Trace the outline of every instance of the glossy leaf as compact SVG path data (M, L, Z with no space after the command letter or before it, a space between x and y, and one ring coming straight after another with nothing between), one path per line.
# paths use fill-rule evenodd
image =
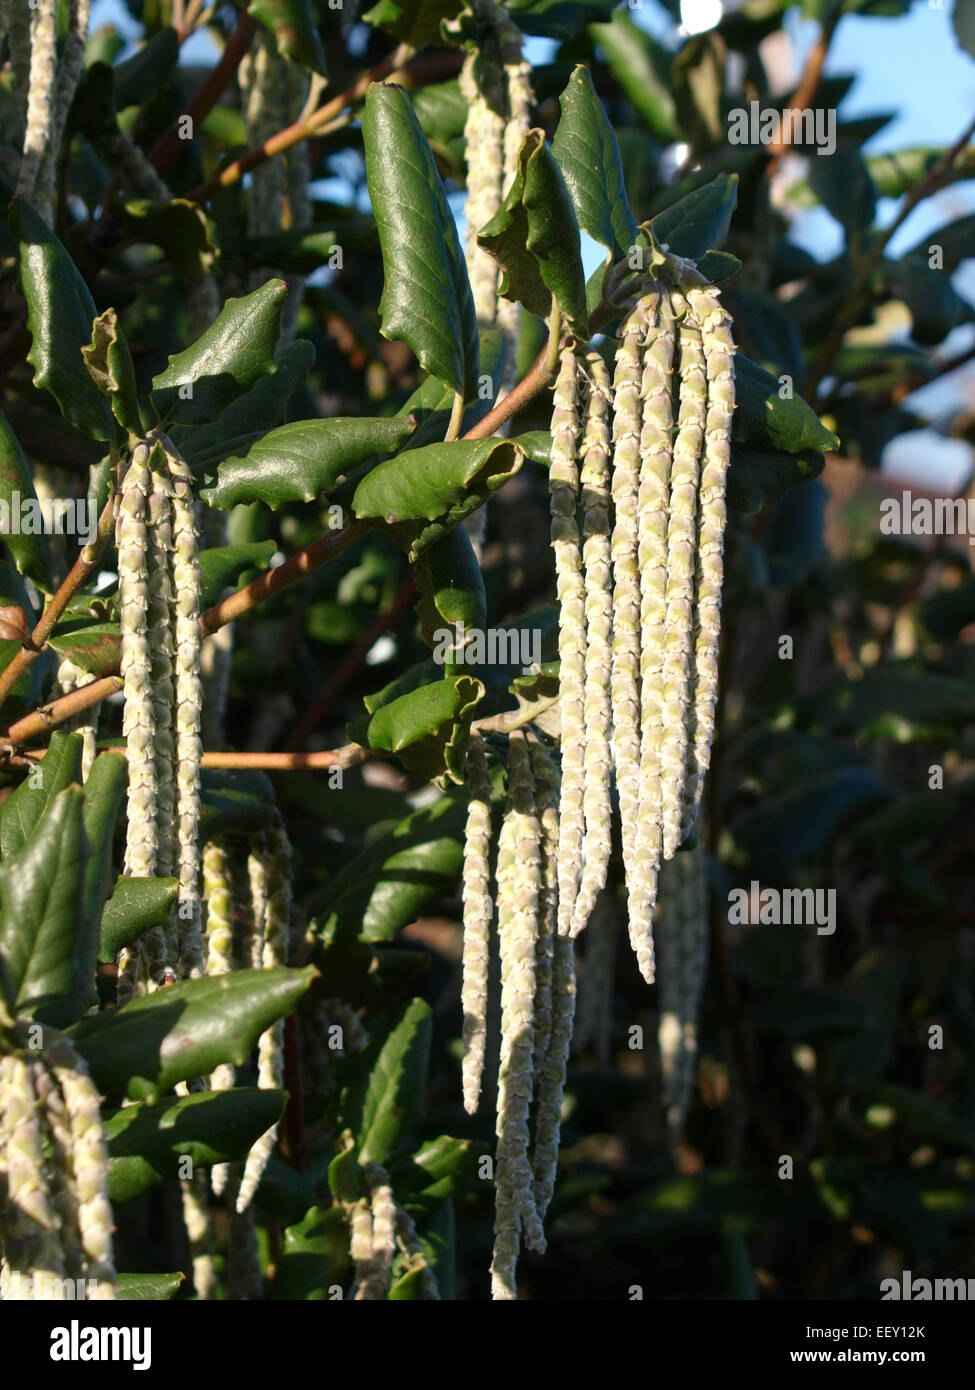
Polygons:
M80 787L69 786L53 800L26 843L0 865L0 954L20 1011L33 1013L46 1004L72 994L76 986L75 930L84 913L84 878L87 850L82 814L84 796ZM62 1018L53 1015L51 1021L58 1024Z
M386 419L335 418L326 420L307 420L285 425L259 438L243 455L227 458L217 469L216 481L201 488L201 494L211 506L226 509L239 503L261 501L273 509L292 501L310 501L327 494L353 470L377 454L388 454L403 444L416 426L409 417Z
M317 27L314 8L310 0L249 0L248 13L273 35L279 53L285 58L322 75L327 75L325 55Z
M484 693L483 684L467 675L448 677L410 692L380 707L371 715L350 728L351 737L364 746L397 753L405 766L429 780L447 771L455 781L461 781L470 725L476 707Z
M478 370L478 333L465 259L439 174L428 143L405 90L376 83L367 91L362 129L366 158L368 188L382 249L385 278L380 310L383 337L405 341L425 368L468 400L476 394Z
M0 536L16 562L18 569L46 589L51 586L51 564L48 543L44 533L28 534L14 521L15 512L19 523L20 502L37 500L32 477L21 447L5 416L0 410Z
M653 135L667 142L679 138L670 78L670 54L624 11L615 10L609 23L589 24L588 32L605 57L614 75L633 105L643 118Z
M407 548L413 561L446 532L479 507L520 469L523 455L513 442L491 438L430 445L386 461L369 472L356 489L352 503L356 517L382 520L400 544Z
M250 389L260 377L274 369L274 348L278 337L280 313L286 293L284 281L272 280L246 297L228 299L217 318L191 346L170 358L167 368L153 379L152 401L165 423L175 422L195 424L215 419L234 399Z
M561 168L579 226L612 253L613 260L624 258L636 239L637 225L627 198L618 144L587 67L577 66L560 98L562 115L552 144L552 153Z
M45 754L36 767L0 805L0 859L7 861L29 841L43 816L58 795L69 785L81 781L82 740L79 735L55 731Z
M164 1181L181 1176L182 1160L189 1158L194 1166L245 1159L254 1141L281 1118L286 1098L284 1091L270 1089L238 1088L223 1092L204 1092L123 1107L104 1122L110 1162L109 1197L114 1205L130 1201Z
M415 999L406 1006L399 1020L386 1036L372 1065L364 1095L357 1137L359 1163L385 1162L402 1137L414 1128L421 1113L432 1031L431 1009L423 1000Z
M565 324L582 342L588 339L585 277L582 264L579 226L563 174L540 128L526 133L519 152L517 171L497 213L478 234L478 242L497 260L502 272L498 291L508 299L519 301L531 314L548 321L553 300L561 310Z
M18 242L18 268L21 291L27 302L27 321L32 343L27 357L34 370L34 385L52 394L66 420L88 435L99 440L111 439L113 432L109 404L91 379L82 356L82 349L89 344L96 311L89 289L60 241L30 204L23 197L16 197L11 204L7 220Z
M130 1099L154 1100L180 1081L207 1074L224 1061L243 1067L257 1038L273 1022L291 1011L317 975L312 967L301 969L244 970L224 976L185 981L149 995L138 997L115 1010L81 1022L73 1032L73 1040L88 1063L92 1077L103 1092L123 1093Z
M726 237L738 195L738 177L733 174L720 174L714 180L690 192L654 216L648 225L658 246L665 247L673 254L698 261L710 250L719 250Z
M167 923L178 893L178 879L161 877L138 879L121 876L116 882L113 893L104 906L101 917L98 959L102 962L112 962L122 948L132 943L146 928Z

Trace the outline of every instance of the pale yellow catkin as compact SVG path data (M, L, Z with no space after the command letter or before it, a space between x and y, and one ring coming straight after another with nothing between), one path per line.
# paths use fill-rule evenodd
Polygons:
M585 858L579 890L572 914L571 934L577 937L589 920L595 901L605 882L611 847L611 797L612 758L610 744L612 641L612 592L610 530L610 424L611 390L608 371L599 352L590 351L585 360L589 386L585 418L580 479L583 514L583 552L586 634L583 720L585 729L584 782Z
M495 1169L495 1239L491 1270L493 1299L516 1298L515 1273L523 1225L527 1242L536 1247L544 1242L535 1208L528 1148L528 1124L533 1088L532 1068L537 914L540 883L539 830L530 763L524 732L518 729L509 737L508 797L498 845L497 892L502 991L501 1051L498 1086Z
M0 1056L0 1140L3 1150L0 1168L5 1174L5 1198L0 1216L4 1256L12 1273L19 1275L29 1297L43 1298L43 1286L64 1277L65 1271L58 1219L49 1186L44 1158L40 1109L34 1083L33 1068L41 1063L29 1062L19 1053Z
M550 1041L552 1023L552 980L555 938L557 932L559 809L560 786L558 770L542 745L534 737L529 744L532 773L535 779L537 808L540 832L541 883L537 923L535 997L533 1027L533 1075L538 1081Z
M49 143L55 118L54 97L57 68L57 6L52 0L29 7L30 35L29 83L27 93L26 126L21 164L16 193L30 200L35 198L42 160Z
M612 748L619 802L623 859L628 898L629 938L644 979L653 982L653 958L651 921L653 886L638 871L636 852L641 776L640 664L641 660L640 587L638 556L638 524L642 419L641 402L641 355L648 315L654 312L659 296L655 290L638 303L623 325L615 362L612 489L614 521L611 543L613 570L613 647L611 679L613 726Z
M560 695L562 785L558 866L559 903L557 928L562 935L570 934L581 875L584 829L584 767L586 736L584 715L585 652L586 646L585 603L580 536L575 514L580 496L577 457L579 441L579 364L574 348L570 346L562 354L554 392L551 432L553 437L549 478L552 547L554 551L559 618Z
M233 891L229 857L222 843L211 841L205 845L202 860L204 901L206 905L206 973L209 978L229 974L233 968ZM232 1062L220 1063L210 1077L210 1089L216 1091L232 1089L235 1081L235 1068ZM215 1194L220 1195L226 1188L230 1174L230 1164L222 1163L214 1166L211 1172L211 1185Z
M490 887L491 787L483 742L476 739L471 742L467 759L468 812L466 819L462 883L463 919L462 994L463 1028L462 1088L465 1111L470 1114L476 1113L481 1087L487 1036L487 1008L491 921L493 910Z
M477 241L478 234L497 212L502 199L503 148L505 124L501 69L492 44L477 47L466 56L459 79L461 93L468 105L464 132L467 167L466 223L465 256L478 326L482 329L493 327L498 311L499 264Z
M640 769L636 835L633 844L633 884L629 896L629 913L639 921L641 938L650 931L662 848L662 747L666 733L664 667L666 621L667 535L673 444L673 419L671 389L674 349L674 326L668 298L658 283L647 300L641 355L641 410L640 465L637 519L637 550L640 590ZM653 977L652 937L649 960L641 961L641 971L648 980Z
M721 304L715 286L691 284L686 290L689 307L700 327L707 377L707 406L703 462L699 493L700 517L696 571L697 599L693 673L693 692L689 768L682 826L685 834L694 826L710 758L717 693L721 598L723 579L723 546L726 517L725 490L731 454L732 417L735 404L734 353L730 316Z
M87 1065L68 1038L59 1034L46 1043L46 1051L64 1101L71 1140L71 1168L78 1206L78 1228L88 1278L95 1281L94 1299L115 1300L118 1294L113 1249L113 1216L108 1194L109 1174L109 1157L101 1116L99 1092L89 1076Z
M688 749L688 729L695 618L695 581L701 460L704 446L707 383L700 329L680 289L673 289L670 296L678 327L680 385L678 425L673 451L667 543L666 618L663 643L662 696L662 738L660 750L661 802L664 860L672 858L682 838L682 817Z

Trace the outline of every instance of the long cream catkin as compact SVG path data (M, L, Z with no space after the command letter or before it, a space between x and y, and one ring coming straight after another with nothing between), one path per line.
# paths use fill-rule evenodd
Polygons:
M462 970L463 1048L462 1073L464 1108L470 1115L476 1112L481 1086L486 1047L488 982L490 950L490 927L493 909L490 886L491 788L484 747L480 740L473 740L468 752L467 771L469 801L465 832L462 890L463 906L463 953Z

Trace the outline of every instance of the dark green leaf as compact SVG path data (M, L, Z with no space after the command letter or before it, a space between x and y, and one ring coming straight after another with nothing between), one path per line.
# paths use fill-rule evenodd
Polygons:
M478 369L478 333L465 259L439 174L428 143L405 90L376 83L367 90L362 130L366 156L368 189L379 233L385 276L380 309L383 337L405 341L425 368L468 400L476 394Z
M517 446L510 441L491 438L438 444L411 451L378 465L359 483L352 501L356 517L382 519L413 560L484 502L519 470L523 456Z
M270 540L208 549L200 552L201 583L200 606L205 609L218 601L226 587L233 584L244 571L254 569L265 570L269 564L276 547L275 542Z
M225 510L238 503L260 501L274 509L289 501L309 501L329 493L349 472L376 454L388 454L403 444L416 425L408 418L339 418L293 422L268 433L252 445L244 455L227 457L219 466L215 482L201 488L201 495L212 505Z
M253 833L265 827L272 817L275 802L272 784L264 774L257 771L204 769L201 778L201 815L200 834L201 844L228 832Z
M69 786L55 798L34 830L29 841L0 865L0 953L20 1011L34 1013L45 1004L71 995L78 985L74 935L84 909L84 874L87 850L82 814L84 796L80 787ZM63 1022L56 1009L45 1014L55 1025Z
M766 797L761 804L740 814L731 827L735 841L747 851L753 864L775 872L775 866L809 858L821 850L842 827L890 794L888 787L869 766L835 767L786 790Z
M519 301L529 312L547 321L550 317L553 298L560 309L567 328L582 341L588 340L585 277L582 264L579 230L573 205L561 171L539 128L526 133L519 152L517 171L497 213L478 235L478 242L499 262L502 272L498 291L508 299Z
M465 0L380 0L361 17L369 24L385 29L403 42L409 43L415 49L444 42L441 36L441 21L455 17L466 7Z
M215 419L233 400L250 389L260 377L274 369L274 348L278 338L280 314L287 287L282 280L272 280L244 298L228 300L215 321L189 348L170 358L167 368L153 379L152 401L164 421L195 424Z
M104 1122L110 1162L109 1197L113 1205L129 1202L163 1181L181 1176L181 1160L189 1158L194 1166L244 1160L252 1144L281 1118L287 1094L276 1089L239 1088L223 1092L205 1092L125 1106Z
M89 373L96 386L110 400L112 412L121 427L138 438L142 435L133 362L115 310L110 308L94 319L91 344L81 349Z
M839 143L833 155L820 152L809 160L809 178L812 189L822 203L844 228L849 243L872 226L876 206L876 194L871 178L858 147L851 143Z
M423 1000L415 999L408 1004L399 1020L385 1037L371 1068L363 1100L357 1139L359 1163L385 1162L404 1134L412 1131L422 1112L423 1096L432 1032L432 1018L430 1008Z
M120 658L120 632L118 622L104 622L78 619L60 622L48 642L61 659L68 659L97 678L117 672Z
M308 910L321 918L320 934L324 940L387 941L414 919L430 899L453 890L461 867L466 797L447 794L407 816L395 828L379 836L332 878L325 890L308 902Z
M50 555L45 533L29 534L20 528L20 505L24 500L35 501L36 495L31 475L19 443L1 410L0 412L0 535L15 561L20 572L27 575L47 590L51 585Z
M0 856L5 861L22 848L32 836L41 819L59 793L72 783L81 783L82 741L80 735L54 731L48 749L38 764L18 787L0 806Z
M486 625L487 603L482 572L465 527L459 526L454 528L428 549L417 563L415 578L421 601L418 607L421 620L421 631L428 642L439 628L460 624L469 629L482 628Z
M560 98L562 115L552 143L552 153L561 168L579 226L597 241L611 251L613 260L624 258L636 239L637 225L627 199L619 150L615 134L596 93L588 69L578 65Z
M318 972L309 967L302 969L245 970L218 977L186 981L135 999L115 1010L81 1022L73 1032L73 1040L88 1063L93 1080L102 1092L123 1092L128 1098L154 1100L180 1081L207 1074L224 1061L243 1067L256 1040L275 1020L291 1012Z
M658 246L665 247L674 255L699 261L710 250L719 250L726 237L737 201L738 177L734 174L720 174L710 182L693 190L654 216L648 225Z
M149 878L141 879L120 877L102 912L98 958L101 962L112 962L123 947L129 945L147 928L167 923L178 893L178 878Z
M737 351L734 361L736 404L733 427L735 438L762 445L771 444L774 448L797 454L807 450L824 452L837 449L840 442L831 431L825 428L813 410L794 390L794 384L790 379L778 380L743 354Z
M405 766L429 780L443 774L445 770L458 782L463 780L463 761L474 711L484 693L483 684L467 675L449 677L412 691L388 703L350 728L350 737L364 746L397 753Z
M175 29L167 26L159 30L131 56L113 69L115 105L119 112L130 106L141 105L151 98L160 85L166 80L178 61L180 45Z
M109 405L90 377L81 352L89 343L96 312L91 293L64 247L33 207L23 197L15 197L10 206L7 219L18 242L18 266L21 291L27 301L28 327L32 341L27 357L34 369L34 386L51 392L66 420L94 439L109 440L113 434Z
M181 427L171 431L171 436L191 465L202 473L201 463L219 464L232 450L252 445L262 433L282 421L291 395L304 383L315 360L315 351L311 343L298 339L279 354L273 371L259 378L252 388L229 405L213 423L199 427Z

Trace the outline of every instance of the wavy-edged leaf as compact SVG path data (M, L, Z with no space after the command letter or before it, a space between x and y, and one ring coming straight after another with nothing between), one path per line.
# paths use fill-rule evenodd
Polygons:
M120 658L120 631L118 622L104 622L81 618L60 622L49 640L49 644L62 660L67 659L97 678L118 671Z
M27 575L45 589L50 589L52 582L50 554L45 533L29 534L13 523L14 515L20 517L20 503L24 500L37 500L32 478L21 447L4 414L0 410L0 537L12 555L20 572ZM6 511L6 525L4 525L4 507Z
M406 767L430 780L447 772L456 783L463 780L464 758L473 713L484 694L484 685L468 675L451 676L411 691L385 704L350 728L350 737L364 746L396 753Z
M182 1159L189 1158L194 1166L236 1161L246 1158L252 1144L281 1118L287 1094L281 1090L248 1088L217 1092L205 1092L122 1107L104 1123L109 1159L109 1198L113 1205L129 1202L163 1181L180 1176Z
M167 923L178 893L178 879L163 877L143 878L139 879L122 876L117 881L111 896L104 905L101 918L98 960L105 963L113 961L120 950L134 941L148 928Z
M191 346L170 358L167 367L153 379L152 401L165 423L173 422L195 424L213 420L237 397L250 389L259 378L274 369L274 349L278 338L280 314L287 291L284 281L272 280L245 297L228 299L217 318Z
M666 247L674 255L697 260L702 259L707 251L720 249L726 237L737 201L738 178L736 174L722 173L708 183L693 190L650 219L649 227L657 246Z
M431 44L443 44L441 22L459 15L467 6L467 0L381 0L361 16L366 23L389 31L402 42L408 42L415 50Z
M27 304L31 345L27 357L34 370L34 385L51 393L66 420L93 439L110 440L114 434L108 402L93 382L82 357L82 349L89 345L96 309L89 290L62 243L25 198L15 196L10 206L7 219L18 243L18 267L20 287Z
M578 224L565 179L541 128L526 132L519 151L517 171L497 213L478 234L478 243L497 260L502 272L498 292L508 299L519 301L529 312L546 321L550 318L553 299L561 311L566 327L582 341L589 339L585 281Z
M560 96L561 117L550 149L561 169L580 227L611 252L614 260L624 258L637 237L637 225L627 198L619 149L615 134L593 85L590 71L582 65L575 67L568 84Z
M111 307L93 320L91 344L81 349L88 372L96 386L109 400L113 415L123 429L138 437L142 434L134 367L129 349L115 310Z
M424 1091L432 1032L431 1008L422 1000L414 999L404 1009L402 1015L383 1040L370 1068L361 1108L361 1118L357 1127L358 1159L361 1165L370 1162L385 1163L392 1151L416 1125L422 1112Z
M315 348L307 340L299 339L279 353L272 372L260 377L250 389L230 404L215 421L207 425L175 428L170 432L173 440L192 467L202 473L205 462L214 467L233 451L248 448L267 430L281 423L291 396L305 381L315 361Z
M433 642L433 635L438 629L459 624L468 629L484 628L487 616L487 601L483 575L466 529L460 526L454 528L423 553L417 564L415 578L420 598L418 608L424 640Z
M87 1061L93 1080L102 1092L123 1092L130 1099L154 1100L180 1081L210 1073L223 1061L243 1067L257 1038L277 1019L291 1012L318 973L311 967L300 969L245 970L218 977L184 981L165 989L132 1000L117 1009L82 1021L72 1033L73 1041Z
M791 382L786 384L792 394L781 396L779 380L738 351L734 359L736 406L733 422L734 437L761 444L771 444L774 448L795 454L808 450L827 452L839 448L839 439L822 424L815 412L802 398L794 393Z
M33 1013L64 996L70 996L77 986L75 943L75 930L84 910L84 874L87 850L82 814L84 796L80 787L69 786L53 800L28 841L0 866L0 953L19 1011ZM44 1011L55 1025L60 1021L57 1009Z
M239 503L259 501L274 509L290 501L311 501L330 492L353 469L377 454L388 454L402 445L414 430L416 424L410 417L396 418L340 418L294 422L273 430L258 440L242 456L232 456L219 464L215 483L201 487L201 495L211 505L225 510Z
M31 772L0 806L0 859L7 861L29 841L43 816L57 796L72 783L80 783L83 745L80 735L57 730L52 733L48 748L43 757Z
M413 561L446 532L479 507L520 469L523 454L513 442L491 438L436 444L408 452L378 465L358 483L352 505L356 517L382 520Z
M366 159L368 188L381 244L385 278L380 310L383 337L405 341L425 368L468 400L476 395L478 370L478 337L474 306L463 251L429 144L406 92L397 86L374 84L367 91L362 127Z

